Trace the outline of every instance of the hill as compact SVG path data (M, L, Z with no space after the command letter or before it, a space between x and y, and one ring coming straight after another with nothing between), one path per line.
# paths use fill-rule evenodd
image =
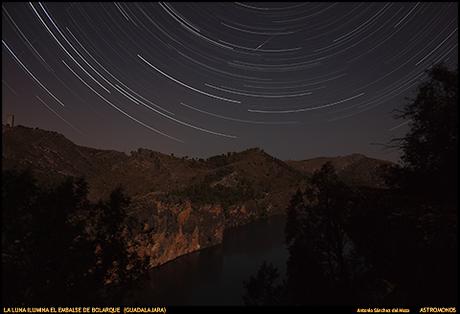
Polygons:
M347 156L329 157L321 157L299 161L286 161L287 164L308 176L312 175L316 171L320 169L326 162L330 162L336 170L340 178L349 185L357 186L376 187L384 187L384 183L379 172L381 166L393 164L391 162L372 158L366 156L361 154L352 154Z
M283 213L296 189L308 184L308 175L330 160L337 168L342 177L352 183L371 185L378 181L373 175L373 170L385 162L355 154L349 156L284 162L267 154L262 149L254 148L240 152L223 154L206 159L180 158L142 148L127 154L115 151L90 148L77 145L56 132L21 126L12 127L2 126L2 170L30 168L41 184L54 184L68 176L85 177L89 187L89 196L92 201L106 199L111 191L120 185L131 198L129 239L132 249L141 255L149 255L151 266L159 265L181 255L221 242L225 228L241 225L271 215Z

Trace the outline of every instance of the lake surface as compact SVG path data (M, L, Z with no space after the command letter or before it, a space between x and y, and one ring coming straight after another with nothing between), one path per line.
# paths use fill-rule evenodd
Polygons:
M139 306L170 305L243 305L242 296L244 292L243 282L255 274L264 260L270 262L277 267L282 277L285 275L288 252L284 242L284 229L286 218L282 216L275 216L262 221L255 222L241 227L231 229L225 232L223 244L185 255L154 269L149 273L148 278L141 281L136 289L132 290L126 301Z

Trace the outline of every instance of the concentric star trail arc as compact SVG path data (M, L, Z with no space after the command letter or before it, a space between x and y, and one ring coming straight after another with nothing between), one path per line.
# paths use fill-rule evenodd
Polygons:
M60 131L82 145L107 147L127 151L141 146L186 155L207 155L259 146L265 148L274 155L288 158L345 153L345 146L354 150L378 154L368 143L387 140L390 135L402 135L410 125L394 119L392 112L414 93L426 70L441 62L452 69L458 67L458 4L453 2L294 3L284 2L265 3L137 2L56 3L51 2L2 3L2 78L4 112L13 112L24 124L44 126Z

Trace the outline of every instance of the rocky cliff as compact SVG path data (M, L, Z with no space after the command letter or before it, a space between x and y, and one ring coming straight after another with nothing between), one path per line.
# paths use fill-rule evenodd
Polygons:
M198 207L194 206L188 201L172 205L158 201L154 195L147 195L137 198L130 208L129 216L134 219L130 219L128 231L130 245L129 249L140 257L147 257L151 267L157 266L172 260L177 257L200 249L219 244L222 242L225 225L224 211L220 205L206 205Z

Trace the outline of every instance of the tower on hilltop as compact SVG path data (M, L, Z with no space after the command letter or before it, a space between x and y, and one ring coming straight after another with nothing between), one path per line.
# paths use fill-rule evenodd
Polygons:
M7 117L7 121L6 125L10 127L14 127L14 116L13 114L9 114Z

